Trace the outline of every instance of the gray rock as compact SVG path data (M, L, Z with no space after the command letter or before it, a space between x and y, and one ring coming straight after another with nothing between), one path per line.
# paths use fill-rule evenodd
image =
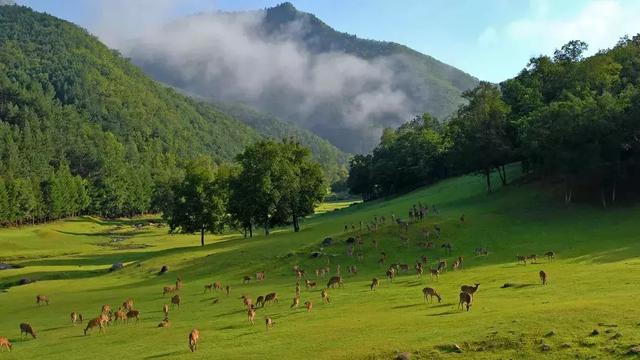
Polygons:
M122 269L124 265L121 263L114 263L109 270L111 272L116 271Z

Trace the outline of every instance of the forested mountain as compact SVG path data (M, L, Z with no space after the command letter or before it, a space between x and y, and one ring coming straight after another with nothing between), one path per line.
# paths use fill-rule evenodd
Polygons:
M138 213L151 210L154 191L159 185L180 174L181 163L202 154L220 161L230 160L247 145L261 137L255 130L206 104L192 100L157 83L117 53L109 49L84 30L68 22L18 6L0 6L0 223L10 223L57 218L74 214L88 207L92 213L111 215Z
M205 97L222 101L241 102L313 131L347 152L370 151L377 142L383 127L397 127L417 114L428 112L441 119L453 113L463 102L461 94L477 85L477 79L455 68L399 44L363 39L333 29L313 15L299 11L288 2L267 10L229 13L204 13L180 19L130 42L123 51L145 70L158 80Z

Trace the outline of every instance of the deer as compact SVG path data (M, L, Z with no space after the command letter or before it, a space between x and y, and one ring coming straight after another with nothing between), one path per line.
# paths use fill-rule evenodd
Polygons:
M528 259L529 259L531 263L537 263L537 255L535 254L533 254L528 257Z
M171 298L171 306L172 308L175 304L178 308L179 309L181 301L180 295L177 294Z
M527 258L526 256L522 256L518 255L517 257L516 255L517 261L518 263L522 262L525 266L527 262Z
M26 323L22 323L19 325L21 332L21 336L29 334L35 339L36 337L36 333L35 331L30 324Z
M330 301L328 294L327 289L323 289L321 292L321 296L323 304L328 304Z
M405 264L398 264L397 267L398 270L407 273L409 269L409 265Z
M460 267L460 263L459 260L455 260L452 264L452 270L456 270Z
M82 315L74 311L70 315L71 321L74 326L78 324L82 323L83 319Z
M257 281L261 281L265 279L265 272L263 271L259 271L261 272L256 272L255 277Z
M315 281L305 280L305 285L307 289L314 288L316 287L316 283Z
M112 314L112 310L110 306L108 304L104 304L101 309L101 314L105 314L110 315Z
M128 324L129 319L135 318L137 323L139 321L140 313L138 310L131 310L126 313L126 320Z
M194 328L189 334L188 338L188 342L189 348L191 352L195 352L196 350L200 335L200 331Z
M177 278L176 281L175 287L178 291L182 289L183 284L181 278Z
M271 326L272 328L275 323L270 316L265 319L266 330L268 331Z
M452 246L451 243L445 243L441 245L441 248L443 248L445 252L445 254L450 255L452 250Z
M439 303L441 302L441 297L437 292L436 290L430 287L424 287L422 291L423 293L425 302L427 302L428 295L430 300L432 303L434 295L437 298Z
M539 273L539 277L542 284L542 285L546 285L547 279L547 274L543 271L541 270Z
M440 273L445 272L447 267L447 261L445 260L441 260L438 262L438 266L437 268Z
M229 296L230 291L230 287L231 286L227 285L225 287L225 292L226 296Z
M373 278L370 286L370 290L372 291L376 289L379 285L379 279L375 278Z
M158 325L157 327L162 328L168 328L170 327L170 323L169 319L165 317Z
M307 310L307 312L311 312L312 310L313 305L311 301L306 301L304 304Z
M213 290L213 284L205 284L204 286L204 290L203 294L206 294L208 292L212 292Z
M248 321L253 325L255 324L255 320L256 312L255 308L252 306L248 308L247 313Z
M41 305L44 304L49 305L49 300L47 296L45 295L37 295L36 298L36 303L37 305Z
M165 296L167 294L171 294L176 292L179 290L175 287L171 286L164 286L163 291L163 296Z
M332 276L327 284L327 288L332 287L330 288L335 288L336 284L339 287L343 287L343 281L341 276Z
M278 300L277 293L273 292L266 295L265 294L264 300L264 304L273 302L278 303Z
M84 335L87 336L88 331L96 327L100 328L99 329L99 332L104 332L104 324L108 321L107 316L108 315L102 314L99 317L92 319L88 322L87 326L84 330Z
M300 295L300 286L299 282L296 282L295 293L295 294L298 298Z
M0 337L0 348L6 348L10 353L12 349L12 344L7 337ZM2 351L4 351L3 349Z
M464 305L466 305L466 310L469 311L470 307L471 307L473 298L472 294L471 294L467 292L461 292L459 296L459 302L458 309L462 310Z
M466 285L462 285L461 288L461 292L466 292L472 294L474 294L478 289L480 284L477 283L473 285L475 286Z
M134 306L133 299L129 298L122 304L122 308L128 311L133 310Z
M127 313L122 309L120 309L114 313L114 323L118 324L117 323L119 319L120 320L123 322L126 322L127 318Z
M298 308L300 302L300 298L298 297L294 297L293 300L293 302L290 308L290 309L297 308Z
M249 276L244 276L243 279L243 284L249 283L250 282L252 278Z
M222 284L219 282L214 282L213 287L213 289L217 291L218 290L222 290Z
M437 281L439 278L440 270L438 269L429 269L431 278L435 277Z
M162 310L165 316L165 318L168 318L169 310L169 306L167 304L163 304L163 308Z
M545 257L546 256L548 260L553 260L555 257L555 253L553 251L549 251L545 253Z
M386 272L386 276L389 281L393 282L394 277L395 279L396 272L395 268L391 267Z
M264 307L264 296L258 296L257 300L256 301L255 305L258 306Z

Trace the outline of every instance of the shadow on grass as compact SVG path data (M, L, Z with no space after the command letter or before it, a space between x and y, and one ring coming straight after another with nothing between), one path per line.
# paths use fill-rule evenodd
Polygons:
M160 354L153 355L145 357L145 359L152 359L169 357L173 357L185 353L182 351L174 351L172 352L168 352Z
M457 311L452 310L448 311L432 314L427 315L429 316L439 316L450 315L457 314L461 311Z
M413 304L403 305L393 306L392 309L402 309L414 307L420 306L424 305L421 303L415 303L417 304Z

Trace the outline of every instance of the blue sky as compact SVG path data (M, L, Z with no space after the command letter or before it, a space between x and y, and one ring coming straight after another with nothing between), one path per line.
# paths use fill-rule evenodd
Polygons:
M541 54L549 54L569 40L580 39L590 43L590 52L613 45L620 36L640 33L640 1L629 0L361 0L292 0L293 4L299 9L316 15L335 29L367 38L399 42L461 69L483 80L498 82L516 75L526 64L530 57ZM17 0L20 3L79 24L109 42L109 33L116 31L125 31L133 35L147 24L197 12L216 10L245 10L266 8L279 4L280 0Z

